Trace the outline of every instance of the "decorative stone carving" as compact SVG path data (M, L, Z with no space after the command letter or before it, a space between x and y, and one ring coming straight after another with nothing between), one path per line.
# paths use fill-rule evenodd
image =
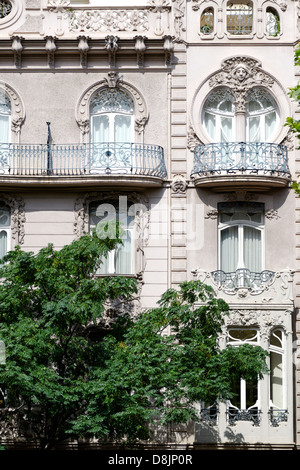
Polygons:
M268 88L272 87L274 80L269 75L262 71L260 62L252 58L243 56L238 56L225 60L222 64L222 70L212 77L209 82L210 87L222 86L226 86L230 88L235 98L236 111L241 112L246 112L246 96L250 89L256 86L264 86Z
M233 201L231 202L238 201L254 201L258 199L258 195L254 193L246 191L247 190L237 190L233 192L229 192L225 194L224 195L224 200L229 201Z
M171 63L172 53L174 49L174 47L173 40L171 36L168 35L163 37L164 41L163 47L165 52L166 64L167 65L169 65Z
M105 32L134 31L142 32L149 30L148 13L146 10L88 10L78 11L74 10L70 12L70 25L69 27L71 32L86 32L90 34L94 33Z
M22 42L23 38L18 36L12 36L12 49L14 53L14 59L15 67L17 68L21 67L21 54L23 50L23 47Z
M181 194L179 193L183 194L186 192L187 186L186 178L182 175L180 174L176 174L178 175L174 175L171 184L171 188L174 193Z
M5 193L0 193L0 201L3 201L11 210L11 232L13 241L17 245L22 245L24 242L25 231L24 228L24 224L26 220L25 213L25 204L23 198L17 195L13 196Z
M87 55L90 48L88 42L89 38L85 36L79 36L78 39L78 49L80 53L80 63L82 67L86 67L87 65Z
M83 139L89 132L89 106L91 98L96 91L110 87L118 87L127 91L132 97L134 101L135 117L135 129L138 135L142 134L144 130L144 127L148 119L148 114L145 100L135 87L126 82L114 72L109 72L107 77L93 85L88 89L85 92L80 99L76 109L76 120L81 131Z
M45 45L45 49L47 53L47 58L48 66L50 67L54 67L54 54L56 50L55 38L51 36L46 36L45 39L46 43Z
M206 211L205 218L208 219L214 220L218 218L218 214L219 214L217 209L211 208L213 209L209 209Z
M203 144L201 140L198 137L192 125L190 124L187 136L187 146L189 150L193 151L196 146Z
M57 13L60 12L60 13L65 11L70 5L70 1L68 0L48 0L48 6L47 6L50 11L53 12Z
M137 53L137 60L138 66L143 66L144 64L144 53L146 49L145 41L146 37L141 36L137 36L133 39L135 39L135 49Z
M16 137L20 133L21 125L23 124L25 117L25 112L23 103L20 97L17 92L13 89L6 83L0 81L0 87L9 97L11 105L11 129L13 133Z
M270 220L275 220L279 218L278 210L270 209L269 210L265 212L265 217Z
M173 13L174 23L175 36L177 40L181 40L182 32L186 31L183 20L185 16L185 0L172 0L173 4L172 9Z
M163 28L162 27L162 14L169 11L171 7L169 0L148 0L148 3L149 11L156 13L156 21L154 33L158 36L162 36L164 32Z

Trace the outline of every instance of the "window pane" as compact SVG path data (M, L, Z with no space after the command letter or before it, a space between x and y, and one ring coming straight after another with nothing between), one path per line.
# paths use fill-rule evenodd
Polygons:
M7 253L7 232L5 231L1 231L0 234L0 263L2 259Z
M274 111L265 116L265 137L267 142L268 140L273 133L276 127L276 112Z
M131 142L131 116L117 115L115 117L114 138L115 142Z
M273 36L277 36L280 32L280 21L279 16L277 12L274 8L270 7L267 7L266 12L266 31L268 35Z
M209 7L211 8L206 8L203 12L201 16L200 25L200 29L201 33L206 34L210 34L213 32L214 28L214 12L213 8Z
M249 138L250 142L259 142L261 141L260 126L260 118L258 117L250 117L249 120Z
M0 113L0 143L9 143L10 139L9 138L9 122L10 120L9 115L2 115Z
M231 2L230 0L227 4L227 30L230 34L237 35L250 34L252 31L252 2L246 2L248 3L240 2Z
M249 227L245 226L244 229L244 264L246 268L253 272L257 273L262 271L262 266L261 243L261 232L253 227Z
M92 141L95 143L105 142L109 142L109 117L106 115L96 115L98 116L93 116L92 123Z
M221 118L221 140L222 142L226 141L232 141L232 118L222 117Z
M282 363L282 355L274 352L270 352L270 368L271 390L271 398L273 405L279 408L283 408L283 386Z
M237 269L238 259L238 226L234 226L226 229L222 230L221 235L221 269L225 272L233 272Z

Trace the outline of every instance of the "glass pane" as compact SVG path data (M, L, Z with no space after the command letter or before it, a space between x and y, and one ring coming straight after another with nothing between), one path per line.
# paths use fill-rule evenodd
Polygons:
M132 267L133 265L132 234L131 230L126 230L123 239L123 246L118 247L116 251L115 266L115 272L119 274L131 274L133 271Z
M114 138L115 142L131 142L132 138L131 137L131 116L117 115L115 117Z
M94 143L109 142L109 117L106 115L97 115L92 117L92 142Z
M252 142L259 142L261 141L260 124L260 118L258 117L250 117L248 123L249 121L249 141Z
M245 226L244 229L244 263L245 267L251 271L258 273L262 271L261 235L261 231L252 227Z
M280 32L280 21L279 16L277 12L274 8L268 7L267 6L266 13L266 31L268 35L273 36L277 36Z
M230 34L237 35L250 34L252 31L252 19L253 21L252 12L252 2L247 3L239 2L233 2L229 1L227 4L227 30Z
M247 409L252 406L257 402L258 396L258 390L257 381L247 381L246 384L246 409Z
M276 127L276 117L277 119L276 112L274 111L265 116L265 137L266 141L268 141L274 132Z
M201 16L200 25L200 29L201 33L206 34L210 34L213 32L214 28L214 12L213 8L208 8L203 11L203 12Z
M282 331L280 330L276 330L272 332L270 339L270 345L280 348L282 348L282 339L283 341L282 335Z
M220 269L226 272L232 272L236 271L238 263L238 226L233 226L235 227L230 227L225 229L221 231L221 264Z
M270 370L271 392L271 398L273 405L279 408L283 409L283 385L282 362L282 355L274 352L270 352Z
M221 141L224 142L228 141L232 141L232 118L222 117L221 118Z
M258 341L257 330L251 329L230 329L228 333L229 335L229 341L232 342L256 342Z
M122 113L133 114L134 106L133 100L129 94L122 90L114 88L106 88L108 89L101 90L95 93L91 100L90 111L91 114L94 114L102 112L109 112L116 113L122 111Z
M207 131L210 137L214 140L216 139L216 116L213 115L207 112L206 112L204 116L204 123Z
M0 234L0 263L2 259L7 253L7 232L5 231L1 231Z
M10 140L9 135L9 121L10 119L8 115L6 115L0 114L0 143L9 143Z

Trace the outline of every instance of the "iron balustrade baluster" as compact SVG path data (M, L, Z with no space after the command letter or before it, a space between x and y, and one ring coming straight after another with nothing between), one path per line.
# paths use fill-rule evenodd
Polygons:
M137 175L157 177L163 179L167 176L166 166L164 160L164 153L162 147L155 145L139 144L127 142L123 143L102 142L90 144L20 144L0 143L0 174L4 174L24 176L46 175L51 176L67 176L88 174L111 175Z
M203 144L196 146L194 150L194 163L191 175L192 177L219 174L256 173L262 172L263 174L278 175L290 177L290 173L288 165L288 160L287 147L271 143L251 142L222 142L218 143Z
M267 270L260 272L253 272L248 269L244 268L240 268L233 272L225 272L222 270L218 270L211 272L211 276L214 283L217 287L221 289L225 292L232 293L236 292L239 288L247 289L252 292L258 292L272 284L275 279L275 272Z

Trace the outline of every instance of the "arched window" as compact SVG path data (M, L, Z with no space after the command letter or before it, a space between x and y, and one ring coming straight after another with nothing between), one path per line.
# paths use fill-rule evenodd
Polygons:
M122 237L123 245L120 245L115 249L109 252L108 257L104 259L97 273L105 275L110 274L118 274L126 275L135 273L134 224L135 217L128 212L128 207L119 207L122 205L117 201L114 200L110 201L99 201L91 203L89 212L90 230L96 229L99 236L101 236L103 225L108 222L119 222L122 232ZM97 229L98 225L100 232ZM118 235L116 232L116 238Z
M4 204L0 204L0 266L2 263L2 259L7 253L10 249L10 224L11 226L10 208Z
M205 102L203 110L203 120L204 126L208 134L214 142L225 142L234 140L234 121L235 113L234 98L229 89L222 87L211 92Z
M265 89L261 87L256 87L251 89L246 98L246 109L243 118L245 120L246 136L242 137L237 135L236 114L235 99L229 88L221 87L212 91L208 96L204 104L203 111L202 120L205 130L213 142L227 142L244 141L246 137L246 142L271 142L278 128L279 122L279 111L277 103L271 94Z
M263 204L259 203L251 203L237 202L235 203L225 203L219 204L219 263L220 269L226 273L232 273L240 269L246 269L254 273L260 273L263 269ZM247 276L244 280L241 276L239 279L241 286L246 286L247 282Z
M11 103L9 98L7 94L4 90L0 88L0 144L3 143L9 143L10 141L10 133L11 113Z
M12 5L10 1L6 0L1 0L0 3L0 19L3 18L4 18L10 14L12 9Z
M253 21L253 9L252 2L247 0L243 0L239 1L234 0L227 2L227 33L234 35L248 35L252 33Z
M208 35L214 32L214 11L212 7L208 7L202 12L200 20L200 32L205 35Z
M279 116L278 107L276 101L267 90L258 87L251 90L247 97L247 140L251 142L270 142L272 137L278 126Z
M96 92L91 99L90 108L91 132L90 138L92 143L114 142L118 143L133 142L133 125L134 103L132 98L128 92L117 88L106 88Z
M267 35L275 37L279 35L280 31L280 20L278 12L274 8L270 7L267 7L266 12L266 31Z

